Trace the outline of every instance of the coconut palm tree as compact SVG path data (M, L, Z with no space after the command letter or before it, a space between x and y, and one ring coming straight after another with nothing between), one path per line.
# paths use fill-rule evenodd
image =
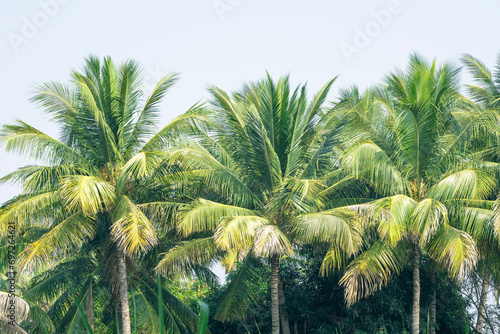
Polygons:
M23 186L23 193L6 203L0 213L0 232L5 236L9 222L15 222L18 230L31 227L46 228L46 233L28 246L19 256L19 269L28 273L52 267L59 261L76 252L88 243L100 243L102 253L106 250L107 262L99 264L113 285L113 296L120 311L120 334L130 334L129 294L127 266L132 265L132 259L146 253L157 244L157 231L165 228L165 222L156 221L144 213L155 209L136 196L138 186L154 172L164 156L162 149L171 138L206 120L202 105L197 105L155 133L159 112L159 104L167 91L177 80L177 74L168 75L160 80L150 95L146 97L142 89L141 70L137 62L129 60L116 67L109 56L101 61L97 57L90 56L81 70L72 72L72 85L66 85L56 82L43 83L37 89L33 99L58 126L62 137L58 140L20 120L1 128L0 140L6 150L29 156L42 163L21 168L3 178L1 182L13 182Z
M369 295L382 286L409 261L413 271L412 334L418 334L420 325L420 266L422 253L426 253L454 277L460 278L474 266L477 254L476 246L471 236L462 230L453 226L450 213L462 200L483 199L490 195L495 184L494 178L486 172L468 165L463 155L457 154L455 140L460 129L451 114L459 99L457 91L457 69L447 63L439 66L435 62L429 63L417 55L412 54L407 71L399 70L386 76L385 84L363 96L350 95L345 107L355 109L358 116L356 125L364 130L353 133L351 147L347 152L344 165L358 178L365 181L380 197L369 204L354 207L369 223L375 225L376 239L369 239L364 252L349 265L341 281L346 290L345 294L348 304Z
M495 71L492 72L483 62L469 54L463 55L462 62L472 77L474 83L466 86L470 100L453 115L461 122L464 129L462 135L470 150L477 160L482 160L484 166L493 170L498 174L500 159L500 143L498 137L500 130L498 123L500 116L500 53L498 53ZM483 333L487 295L491 280L498 280L498 256L498 238L500 234L500 199L490 199L482 201L475 201L469 204L466 215L471 216L474 223L471 227L479 240L482 257L481 264L477 269L482 281L476 325L477 333Z
M333 80L329 81L308 103L304 86L291 90L288 76L275 81L269 76L262 81L245 85L241 91L229 94L216 87L211 87L216 125L206 133L200 133L198 141L182 142L168 152L171 164L180 168L179 173L171 175L167 183L200 185L208 198L202 198L197 189L190 196L197 198L179 208L178 229L183 237L197 237L185 242L165 255L157 269L164 273L190 268L197 263L207 264L220 259L229 271L237 261L241 262L236 275L216 315L219 320L231 320L244 317L246 307L250 302L245 283L255 276L252 265L259 258L269 260L271 271L272 334L280 334L280 316L283 333L289 333L289 326L283 311L279 309L279 263L282 256L292 256L296 242L326 242L348 254L355 254L360 243L360 228L354 213L341 207L341 204L354 204L345 198L356 198L361 191L352 177L344 178L334 173L338 153L337 144L341 141L342 127L348 116L330 112L323 107ZM325 180L329 171L335 175L328 175L335 183Z

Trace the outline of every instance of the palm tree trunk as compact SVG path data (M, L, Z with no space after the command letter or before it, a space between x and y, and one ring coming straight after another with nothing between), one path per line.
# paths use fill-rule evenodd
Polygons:
M420 250L418 244L414 243L413 246L413 259L412 263L413 271L413 295L412 318L412 334L420 334L419 328L420 320L420 274L419 270L420 264Z
M485 317L486 305L487 297L489 286L489 273L486 271L484 275L483 280L480 298L480 303L479 303L477 320L476 325L476 331L478 334L482 334L483 332L483 328Z
M278 278L280 278L279 283L279 288L278 292L279 296L280 314L281 325L283 334L290 334L290 330L289 319L288 315L285 309L284 310L285 303L285 299L282 282L281 281L281 277Z
M120 298L121 318L122 330L119 334L131 334L130 314L128 294L127 272L126 267L125 256L121 250L118 253L118 266L119 284Z
M90 285L89 290L87 295L86 306L85 314L93 332L94 332L94 325L93 306L93 290L92 277L90 280Z
M430 317L430 326L429 333L431 334L435 334L436 332L435 325L436 327L436 306L437 302L436 291L436 276L434 264L433 262L430 267L429 272L431 287L432 291L431 296L430 311L429 309Z
M271 302L272 330L272 334L280 334L280 323L279 300L279 255L275 255L271 257Z

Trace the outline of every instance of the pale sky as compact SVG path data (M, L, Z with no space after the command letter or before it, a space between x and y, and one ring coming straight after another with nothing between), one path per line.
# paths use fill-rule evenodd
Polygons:
M341 75L333 89L332 100L339 88L354 84L364 87L380 81L387 72L397 67L404 67L411 52L415 51L428 58L456 62L462 53L471 53L493 68L500 43L498 20L500 1L496 0L435 0L358 0L352 1L240 0L141 1L51 0L25 0L21 1L4 1L0 16L0 63L1 125L17 117L56 137L57 130L29 100L35 83L52 80L68 81L71 68L78 68L89 53L102 57L109 54L117 63L130 57L138 60L149 74L148 86L167 72L179 72L182 80L166 95L160 127L199 100L208 98L206 89L211 83L227 90L238 89L243 82L261 79L267 69L274 77L290 72L293 83L308 82L309 93L313 93L334 76ZM30 162L0 149L0 176ZM2 184L0 194L0 203L10 198L19 190Z

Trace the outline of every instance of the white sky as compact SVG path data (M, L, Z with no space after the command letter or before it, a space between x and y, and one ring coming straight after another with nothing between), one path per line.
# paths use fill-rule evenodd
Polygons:
M150 86L155 78L169 72L181 72L181 81L169 93L163 106L162 125L181 113L198 100L207 98L206 88L212 83L230 91L239 88L243 82L260 79L267 69L274 77L290 72L293 83L308 82L310 94L332 77L340 75L333 92L333 98L339 88L355 83L363 87L379 81L388 71L406 64L410 52L415 51L427 57L456 62L463 52L471 53L493 68L500 45L498 19L500 0L448 0L444 1L414 0L299 1L295 0L215 0L165 1L25 0L21 1L4 1L0 15L0 93L1 103L0 124L6 123L17 117L56 137L57 129L45 120L40 111L29 100L35 83L52 80L68 81L70 70L81 65L85 56L91 53L100 56L111 55L116 62L129 58L137 59L151 73ZM372 37L348 62L341 50L342 43L355 46L356 29L371 29ZM28 162L0 149L0 176ZM0 189L0 203L10 198L19 190L3 184ZM394 10L382 25L374 26L374 12ZM28 30L32 23L36 30ZM59 5L56 9L50 3Z

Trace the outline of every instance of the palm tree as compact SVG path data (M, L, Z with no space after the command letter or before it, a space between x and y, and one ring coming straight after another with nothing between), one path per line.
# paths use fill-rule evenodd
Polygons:
M500 143L498 137L500 130L498 123L500 115L500 52L497 57L497 65L495 71L491 72L486 65L478 59L468 54L463 55L462 61L474 80L474 84L467 85L467 90L471 100L455 113L456 118L463 124L464 131L462 135L472 153L479 159L483 161L483 165L497 172L500 160ZM490 280L498 277L498 253L498 238L500 234L500 197L494 201L490 198L483 201L475 201L469 204L467 214L474 223L471 227L479 242L482 257L481 266L477 267L482 281L478 309L478 314L476 324L476 331L483 334L486 304Z
M34 272L42 268L50 268L60 260L76 252L88 243L98 240L109 261L101 264L103 270L110 278L121 316L120 333L127 334L131 333L127 266L132 265L131 259L146 253L157 244L157 231L163 228L165 222L155 221L145 214L145 210L154 210L154 206L149 206L136 196L136 188L158 168L164 156L162 149L170 138L206 120L202 106L197 105L154 134L159 111L159 104L167 91L177 80L177 75L173 74L162 78L146 99L141 87L141 69L135 61L128 60L117 67L108 56L102 61L92 56L85 60L85 65L80 71L72 71L72 85L68 86L57 82L48 82L39 86L33 98L59 127L62 135L61 141L53 138L19 119L12 124L2 126L0 140L7 150L27 155L45 164L23 167L3 178L1 182L14 182L23 186L23 193L6 203L0 214L0 229L5 236L9 222L15 222L18 230L30 227L42 227L48 230L43 236L31 244L20 254L19 267L26 272Z
M190 196L198 198L180 207L178 229L183 237L197 237L185 242L165 255L157 268L163 273L190 268L195 264L208 264L220 258L229 271L237 261L241 262L237 272L216 315L219 320L232 320L245 317L245 308L250 302L245 283L256 275L252 265L257 261L255 257L269 260L271 269L272 334L280 334L280 317L283 333L290 333L287 318L280 309L279 276L280 258L293 255L294 243L315 241L329 243L349 254L355 254L360 243L360 231L355 215L347 209L335 207L330 203L335 194L351 195L359 189L349 186L355 183L351 178L337 180L333 185L320 178L336 169L337 146L345 119L341 115L324 110L323 105L334 79L329 82L308 103L304 86L291 90L288 76L275 81L269 77L259 82L245 85L243 89L230 95L216 87L211 87L216 125L206 133L200 132L199 141L182 142L169 151L170 162L181 170L170 176L168 183L200 185ZM339 176L329 176L332 180Z
M345 166L358 178L364 180L381 197L369 204L355 207L371 224L375 223L377 238L366 245L366 250L350 264L341 281L345 289L348 305L372 293L387 283L391 275L400 271L410 257L413 276L412 334L418 334L420 325L420 272L421 254L425 252L453 276L460 278L475 265L477 253L475 243L469 234L455 227L449 213L463 200L486 198L492 191L495 183L493 177L484 171L465 165L464 156L457 154L454 143L459 129L451 113L459 98L457 91L457 69L447 64L438 67L435 61L430 64L416 55L412 55L406 72L399 70L387 76L383 87L369 91L365 97L347 94L348 99L342 104L355 110L358 115L357 126L365 130L353 133L352 145L346 156Z

